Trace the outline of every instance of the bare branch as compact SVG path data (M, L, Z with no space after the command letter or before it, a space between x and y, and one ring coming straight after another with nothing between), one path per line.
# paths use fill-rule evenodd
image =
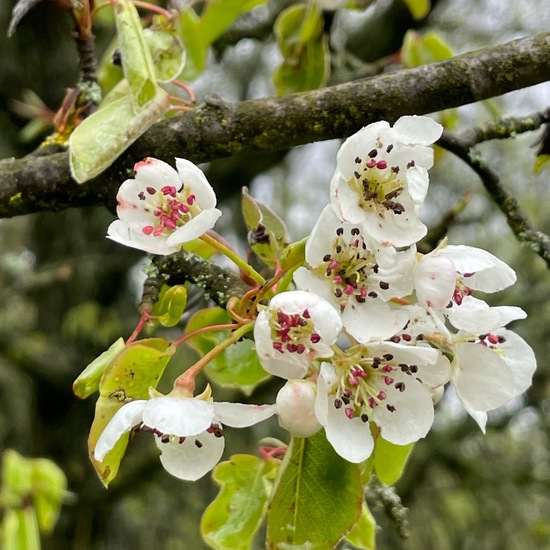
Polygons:
M503 187L498 176L491 168L486 165L479 155L472 151L468 142L445 131L437 144L453 153L465 162L477 173L491 198L504 214L510 227L520 242L525 244L535 251L550 267L550 240L549 236L532 228L529 219L511 193Z
M9 159L0 162L0 217L9 217L40 211L57 211L71 206L102 205L114 206L116 192L121 182L129 176L136 161L151 155L172 163L174 157L185 157L197 163L246 152L273 151L316 141L348 136L367 124L382 119L392 121L405 114L422 114L467 104L546 81L550 79L550 31L497 46L470 53L437 63L304 93L232 104L213 98L192 111L156 124L134 144L107 170L93 181L79 186L70 177L67 152L39 157L32 155L20 160Z

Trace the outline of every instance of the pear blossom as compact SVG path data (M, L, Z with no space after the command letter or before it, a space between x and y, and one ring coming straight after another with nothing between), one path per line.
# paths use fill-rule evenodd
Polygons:
M421 257L417 266L415 278L416 295L419 302L434 308L444 308L450 305L460 306L465 296L471 296L473 289L485 292L494 292L499 291L513 284L516 280L515 272L504 262L485 250L473 247L461 245L447 245L445 241L440 247L428 254Z
M108 227L108 238L125 245L154 254L167 255L180 249L183 243L196 239L212 228L221 214L220 210L216 209L216 196L204 173L190 161L176 158L176 170L163 161L153 158L147 158L135 165L136 179L128 179L121 186L117 195L117 213L119 218Z
M413 269L416 263L416 249L412 248L398 252L392 247L382 247L366 235L356 225L341 223L329 204L321 214L306 244L305 258L311 269L302 266L294 273L294 280L298 288L316 293L324 298L341 312L343 324L349 334L361 343L389 338L406 324L408 317L406 310L390 307L387 302L393 297L407 295L413 291Z
M150 431L155 437L155 442L161 453L160 460L167 472L180 479L191 481L197 480L213 468L221 458L224 448L223 424L234 427L248 427L275 414L275 408L271 405L249 405L234 403L217 403L197 397L160 396L147 400L134 400L122 406L111 419L97 441L94 453L95 459L101 462L123 434L132 431Z
M388 342L381 342L351 347L344 355L334 359L331 363L323 362L319 372L315 413L318 420L324 426L327 439L339 455L351 462L357 463L366 460L372 452L374 444L369 422L373 422L380 427L382 438L398 445L407 445L425 436L433 423L434 415L431 391L423 382L424 371L437 370L438 351L427 347L416 347ZM443 380L448 374L444 371L437 373Z
M326 300L312 293L298 290L280 293L274 296L267 307L258 314L254 329L256 350L263 368L270 373L283 378L298 379L305 376L312 361L317 358L324 358L332 356L333 352L330 346L335 342L342 328L342 322L338 313Z
M368 125L347 139L338 152L336 169L331 181L331 203L337 215L343 222L361 225L365 232L378 242L398 247L407 246L421 239L428 232L425 226L418 218L418 212L425 198L429 184L428 171L433 165L433 150L430 146L441 136L443 127L429 117L415 116L403 116L391 128L388 122L382 121Z

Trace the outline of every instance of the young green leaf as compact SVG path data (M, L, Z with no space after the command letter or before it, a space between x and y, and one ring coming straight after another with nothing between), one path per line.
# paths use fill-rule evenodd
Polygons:
M156 78L158 82L166 83L176 79L183 69L186 56L185 49L181 40L174 31L166 29L145 29L143 33L146 43L150 51L153 63Z
M286 548L306 548L310 550L330 550L349 532L359 519L363 498L363 491L359 466L346 461L337 454L326 439L325 435L322 431L307 439L292 439L280 469L269 508L267 531L267 548L275 550Z
M191 81L198 77L203 71L205 67L208 49L208 45L203 43L201 38L200 19L191 7L183 7L176 22L176 29L184 45L187 54L185 63L179 79L186 81Z
M187 288L183 285L176 285L171 287L165 286L161 289L160 299L153 308L152 315L157 316L159 322L166 327L173 327L180 321L187 303Z
M242 196L242 206L243 216L248 229L248 241L254 253L268 265L275 265L280 259L282 252L288 241L288 235L286 225L276 213L249 195L247 189L243 187Z
M415 20L419 20L423 18L428 15L431 8L431 0L403 0L409 9Z
M376 546L375 536L376 534L376 522L366 503L364 501L363 503L359 520L345 538L350 543L359 550L375 550Z
M87 366L73 383L73 391L79 398L84 399L99 389L99 382L105 370L115 357L125 346L124 340L121 336L118 340L113 343L110 347Z
M53 529L59 516L63 500L66 494L67 484L67 480L62 470L53 462L47 459L33 459L29 461L31 466L32 496L39 530L44 533L50 533Z
M274 73L274 83L278 93L283 94L319 88L327 81L330 70L330 55L327 38L323 30L323 19L320 11L315 4L309 3L308 5L298 4L291 6L281 13L274 26L274 30L280 50L284 58L283 62Z
M125 77L129 84L132 92L131 96L134 106L137 110L141 109L156 97L158 87L156 82L155 73L152 57L144 35L140 18L136 8L130 0L118 0L114 3L115 13L115 19L123 68Z
M117 473L129 439L129 434L125 434L118 441L101 463L94 459L94 451L97 440L105 427L114 415L124 404L136 399L149 399L149 387L155 388L175 349L169 342L161 338L151 338L133 342L124 347L115 357L104 373L99 386L100 396L96 404L95 414L89 436L88 443L90 457L96 471L102 482L107 486Z
M375 446L374 453L374 466L376 474L381 481L388 485L394 484L401 476L405 467L408 457L414 445L413 443L404 446L396 445L378 436Z
M139 111L135 111L131 94L120 95L120 90L128 84L123 80L110 93L106 98L101 108L82 122L72 133L69 141L70 155L69 159L72 176L78 183L82 183L96 176L113 163L116 158L136 140L153 124L159 120L169 107L169 98L167 93L159 87L153 101ZM109 96L115 95L119 98L112 100Z
M253 538L259 527L265 515L272 482L277 470L279 461L273 459L263 460L254 456L241 454L232 456L230 461L219 463L213 471L213 478L220 487L220 491L218 495L205 511L201 520L201 533L207 543L216 550L246 550L251 548Z

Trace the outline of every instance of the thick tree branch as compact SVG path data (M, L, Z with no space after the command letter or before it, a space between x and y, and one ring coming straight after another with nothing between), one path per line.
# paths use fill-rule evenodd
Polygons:
M272 151L316 141L348 136L367 124L382 119L393 121L404 114L422 114L467 104L550 80L550 31L498 46L470 53L437 63L309 92L281 97L227 104L214 98L192 111L156 124L121 156L111 167L94 180L80 186L71 179L67 152L38 157L32 154L21 160L9 159L0 162L0 217L9 217L40 211L57 211L68 207L105 204L113 207L118 185L131 174L134 163L147 156L154 156L172 163L175 156L184 157L198 163L245 152Z

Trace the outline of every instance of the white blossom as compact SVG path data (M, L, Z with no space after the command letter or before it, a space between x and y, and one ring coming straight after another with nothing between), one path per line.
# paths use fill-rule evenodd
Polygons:
M125 245L151 253L164 255L173 253L180 249L183 243L196 239L213 227L221 213L216 207L216 196L204 174L196 165L186 159L176 159L177 171L165 162L152 158L148 158L135 165L136 179L128 179L121 186L117 195L117 213L119 218L108 227L108 238Z
M316 384L309 380L301 380L289 380L281 389L278 393L276 399L276 406L279 423L282 427L289 431L292 437L308 437L318 432L322 427L315 415L314 406L317 393Z
M261 364L266 371L280 377L290 379L299 379L305 376L312 361L317 358L324 358L332 356L333 352L330 346L335 342L342 328L342 322L338 313L326 300L312 293L301 291L290 291L281 293L273 297L268 306L259 313L254 328L255 345Z
M438 351L427 347L416 347L386 342L353 347L332 363L322 362L319 376L315 412L318 421L324 426L327 438L338 454L350 462L357 463L367 459L373 451L374 442L368 422L373 422L380 427L382 437L398 445L406 445L425 436L433 423L434 413L431 391L422 381L423 372L433 370L432 379L438 376L443 380L447 375L445 369L439 372Z
M167 472L180 479L191 481L197 480L213 468L221 458L224 449L223 424L235 427L246 427L272 416L276 409L270 405L247 405L235 403L218 403L198 398L188 398L172 396L162 396L146 400L131 401L120 408L110 421L98 439L94 453L95 458L101 462L123 434L134 430L148 431L154 434L156 443L161 452L160 460Z
M343 324L349 334L362 343L391 337L406 324L408 317L406 310L390 306L387 302L393 297L406 295L412 292L416 250L413 248L398 253L393 247L382 247L366 235L356 225L341 223L329 205L323 211L306 243L305 258L310 268L302 267L294 273L294 281L299 288L322 296L341 312Z
M400 247L409 245L421 239L426 233L426 227L418 218L418 212L425 198L429 183L427 170L433 166L433 149L429 146L439 138L443 128L431 118L418 116L403 116L392 127L384 121L368 125L346 140L338 153L336 169L331 181L331 203L337 215L343 222L361 225L365 232L380 243Z

